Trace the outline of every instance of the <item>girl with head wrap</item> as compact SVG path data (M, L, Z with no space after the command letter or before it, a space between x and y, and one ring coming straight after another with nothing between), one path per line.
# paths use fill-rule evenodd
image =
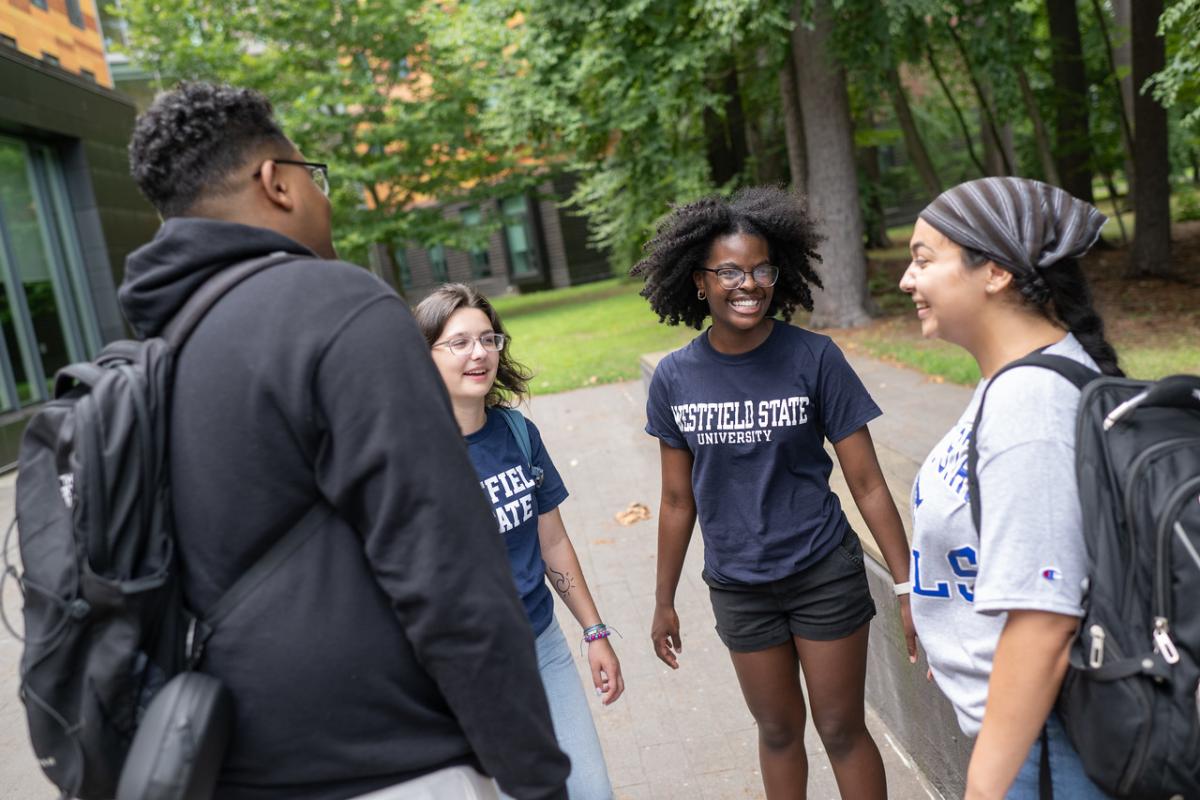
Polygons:
M1035 367L1009 370L989 389L986 411L977 431L973 424L980 398L992 375L1005 365L1036 350L1068 357L1112 376L1121 374L1077 260L1095 243L1106 218L1092 206L1050 185L1019 178L990 178L968 182L943 193L920 214L910 245L912 260L899 285L913 297L924 336L944 339L965 348L977 361L983 377L968 408L920 467L913 491L912 614L934 678L953 706L964 733L977 737L968 772L966 798L1038 799L1040 783L1052 783L1054 796L1085 800L1105 796L1087 777L1052 708L1067 667L1068 648L1080 618L1086 559L1074 465L1074 420L1080 392L1061 375ZM979 531L971 520L967 446L974 436L979 455L977 476L983 503Z

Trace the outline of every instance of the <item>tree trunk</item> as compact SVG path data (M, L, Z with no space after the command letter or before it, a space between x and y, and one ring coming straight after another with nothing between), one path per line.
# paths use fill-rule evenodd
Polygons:
M386 243L373 243L368 246L368 266L370 271L385 282L402 297L404 296L403 282L399 279L395 265L390 255L391 249Z
M930 44L926 50L928 61L936 79L955 115L960 127L969 157L978 170L981 176L989 175L987 171L974 150L972 134L961 109L956 102L954 94L945 81L938 64L933 48Z
M1135 135L1134 146L1134 167L1137 178L1134 199L1136 221L1129 273L1136 276L1148 275L1161 276L1170 274L1170 198L1167 111L1150 93L1138 91L1134 101ZM1145 86L1146 80L1165 66L1165 47L1163 39L1157 36L1158 21L1163 9L1163 0L1139 0L1131 8L1132 60L1134 86Z
M797 81L804 125L809 184L821 189L810 196L811 210L826 238L818 248L824 261L817 267L825 289L814 293L813 327L849 327L866 324L870 319L867 311L866 266L852 125L844 69L834 62L825 45L832 40L833 27L828 0L814 0L811 28L803 24L804 0L796 0L793 6L793 48L798 62Z
M888 234L883 204L882 188L882 174L879 161L879 149L877 145L872 145L858 148L856 156L860 172L860 179L866 182L866 186L861 186L864 221L866 236L866 247L870 249L888 248L892 246ZM876 125L873 111L868 109L860 122L874 131Z
M1112 40L1109 31L1107 15L1099 0L1092 0L1092 5L1105 46L1106 53L1111 72L1111 80L1108 82L1115 94L1116 106L1118 111L1122 141L1125 151L1125 160L1127 173L1132 165L1133 157L1133 134L1123 95L1123 83L1119 78L1117 70L1117 62ZM1128 173L1127 178L1132 185L1132 175ZM1112 202L1116 203L1115 195Z
M704 119L707 141L707 154L713 183L721 187L744 172L748 151L745 133L745 122L742 108L736 63L730 57L726 70L718 78L720 89L725 97L724 115L720 114L713 108L705 108Z
M1046 0L1051 40L1053 81L1055 86L1056 128L1055 156L1063 188L1073 195L1089 202L1093 202L1091 154L1088 113L1089 109L1088 84L1084 66L1076 0Z
M868 182L863 200L866 207L864 211L864 221L867 249L883 249L892 247L888 232L880 187L883 179L879 165L879 151L877 145L857 149L857 159L863 178Z
M897 69L894 65L888 72L887 77L889 93L897 120L903 134L909 156L931 200L942 192L942 185L928 152L917 128Z
M793 56L791 43L789 42L786 62L779 72L779 83L781 98L781 109L783 114L789 167L792 189L803 194L807 194L807 173L804 131L796 79L796 60Z
M790 174L786 151L782 143L786 143L786 133L780 130L783 124L782 114L775 103L769 103L764 107L757 107L752 103L743 103L746 118L745 133L750 161L753 165L753 182L760 185L781 185L788 182ZM761 81L770 65L770 55L766 46L759 46L748 59L749 65L742 75L739 84L744 85Z
M1113 54L1115 69L1118 73L1123 109L1130 126L1130 140L1134 135L1134 88L1132 76L1131 17L1131 0L1112 0L1115 22L1113 34ZM1134 194L1136 177L1134 167L1131 141L1130 152L1126 157L1124 165L1126 184L1126 208Z
M989 168L989 173L993 175L1009 175L1013 172L988 95L976 76L967 51L953 24L947 23L947 28L962 58L964 68L976 95L982 117L981 130L985 154L984 162ZM988 164L989 153L993 156L994 163Z
M1061 186L1060 178L1054 160L1049 137L1034 94L1025 71L1021 66L1017 64L1016 75L1026 109L1033 126L1036 148L1043 173L1044 179L1048 183Z
M1102 178L1109 192L1110 197L1113 198L1113 209L1115 218L1117 223L1122 244L1127 244L1129 240L1127 231L1123 219L1121 205L1116 202L1117 192L1111 171L1106 170L1102 172Z

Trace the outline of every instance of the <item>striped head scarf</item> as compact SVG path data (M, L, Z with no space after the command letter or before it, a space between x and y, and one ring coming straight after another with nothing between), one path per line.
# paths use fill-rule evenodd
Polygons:
M1095 243L1107 218L1093 206L1054 186L1034 180L1014 177L989 177L963 183L942 193L919 214L921 218L958 245L978 251L1017 274L1031 275L1061 260L1081 256Z

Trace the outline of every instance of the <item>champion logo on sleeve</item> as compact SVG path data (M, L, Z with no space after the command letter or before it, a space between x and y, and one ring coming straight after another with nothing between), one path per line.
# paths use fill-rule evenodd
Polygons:
M1040 576L1047 581L1054 582L1062 580L1063 575L1056 567L1043 567L1040 571Z

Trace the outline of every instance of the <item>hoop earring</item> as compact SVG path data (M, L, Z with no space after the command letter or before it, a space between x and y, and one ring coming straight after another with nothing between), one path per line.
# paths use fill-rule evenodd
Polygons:
M706 300L706 294L703 289L697 289L697 298L701 301Z

